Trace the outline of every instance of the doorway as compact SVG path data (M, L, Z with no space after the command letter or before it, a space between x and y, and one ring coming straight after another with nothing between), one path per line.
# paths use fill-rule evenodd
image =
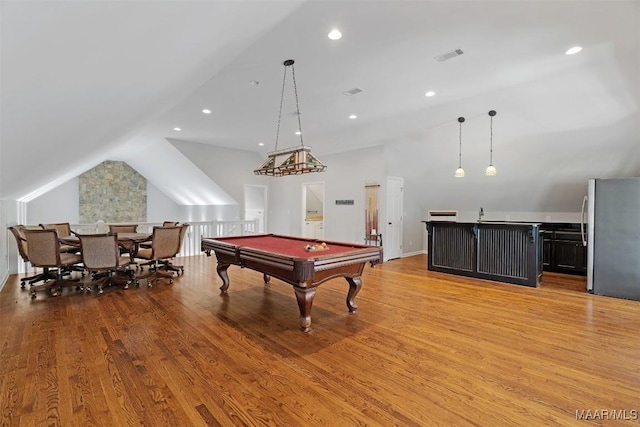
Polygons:
M267 194L267 187L259 185L244 185L244 207L245 205L244 216L244 220L257 220L257 223L255 233L266 233Z
M403 209L403 178L391 177L387 177L386 204L386 214L387 218L386 233L384 249L384 254L385 260L400 258L402 254Z
M317 182L303 184L302 191L303 225L302 236L307 238L318 239L324 239L324 223L325 217L324 213L325 197L325 189L324 182Z

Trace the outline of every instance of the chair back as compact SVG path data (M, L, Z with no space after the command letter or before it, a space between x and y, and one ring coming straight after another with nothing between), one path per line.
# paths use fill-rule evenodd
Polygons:
M182 228L181 226L160 227L156 226L153 227L152 242L152 257L155 259L165 259L174 257L179 252L181 244L180 239L180 235Z
M33 266L40 267L56 267L60 265L60 257L58 236L55 229L45 229L39 230L23 229L24 233L30 262Z
M81 251L82 261L84 265L89 271L108 270L115 270L119 265L120 256L116 234L90 234L88 235L79 235Z
M24 262L29 262L27 242L26 241L25 236L23 231L25 227L22 225L10 226L9 229L15 237L19 253Z
M63 238L67 237L71 235L71 230L70 223L54 223L52 224L39 224L42 229L49 230L56 230L58 238Z
M178 247L178 251L179 253L183 245L185 236L186 236L186 233L190 225L189 223L184 223L180 225L181 229L179 238L180 244L179 249Z
M178 225L178 222L176 221L164 221L162 225L163 227L174 226Z
M138 225L136 224L109 224L109 233L136 233Z

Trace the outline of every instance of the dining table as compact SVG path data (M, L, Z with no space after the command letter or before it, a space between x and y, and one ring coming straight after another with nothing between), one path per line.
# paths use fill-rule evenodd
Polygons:
M131 263L135 263L135 257L138 251L140 244L144 242L148 242L152 240L152 233L128 232L118 232L117 235L118 244L122 247L128 250ZM59 239L61 243L71 245L80 246L80 240L77 234L73 234Z

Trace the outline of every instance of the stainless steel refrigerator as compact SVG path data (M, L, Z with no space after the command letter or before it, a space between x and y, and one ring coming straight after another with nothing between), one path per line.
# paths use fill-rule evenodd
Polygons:
M583 242L587 247L587 290L595 294L635 300L640 300L640 178L625 178L621 179L589 179L588 193L583 203Z

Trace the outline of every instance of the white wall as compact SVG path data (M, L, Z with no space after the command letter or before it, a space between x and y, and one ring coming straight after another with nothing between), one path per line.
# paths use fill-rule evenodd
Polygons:
M159 189L149 182L147 184L147 222L162 222L166 220L173 220L181 222L191 222L221 220L229 220L240 219L237 204L229 205L178 205L170 198Z
M180 205L177 204L159 189L147 180L147 222L155 222L160 223L164 221L186 221L185 213Z
M161 222L165 220L186 221L202 221L239 219L238 205L210 206L187 206L179 205L151 183L147 181L147 222ZM33 200L26 205L26 223L34 225L46 223L68 222L74 224L79 223L79 191L78 178L74 178Z
M327 165L327 171L319 174L315 173L278 178L270 178L269 201L269 231L277 234L298 235L302 233L304 209L302 205L302 189L303 183L325 182L324 228L325 239L345 242L364 243L365 225L365 184L375 182L383 185L385 179L383 153L381 146L366 149L347 152L326 156L318 156L323 163ZM354 200L354 205L336 205L335 200Z
M6 200L0 200L0 226L5 232L5 236L0 243L0 291L3 286L8 274L14 274L18 272L18 265L23 262L18 253L17 245L13 236L6 228L23 222L25 204L16 201Z
M237 220L241 219L238 204L232 205L214 205L192 206L182 206L182 216L186 222L203 221L209 221L216 220L220 221L231 220Z
M42 223L53 223L68 222L73 224L79 222L79 179L76 177L47 192L27 203L26 212L27 216L26 223L32 225L36 225Z
M246 197L244 199L246 204L245 208L253 210L259 209L263 209L267 202L264 197L268 197L265 193L263 186L248 185L245 188Z
M9 273L9 248L11 243L10 240L14 238L9 231L6 231L9 224L7 216L7 205L4 201L0 200L0 229L5 230L3 238L0 241L0 289L1 291ZM15 243L13 247L15 249Z
M255 152L218 147L194 142L170 139L172 144L237 202L237 211L239 216L244 210L244 184L263 185L268 185L268 178L256 175L253 172L264 160Z
M388 175L404 177L404 210L403 253L411 253L421 249L415 241L424 241L425 226L420 222L427 219L428 210L458 210L462 221L477 220L479 208L483 207L487 219L519 221L579 222L582 197L587 193L587 179L597 177L603 178L637 176L639 141L638 124L640 116L636 113L619 122L592 128L558 132L540 132L523 136L521 112L503 112L499 111L494 120L494 163L499 173L493 177L484 176L484 172L489 160L489 123L487 115L471 116L463 123L462 142L462 165L466 172L465 178L454 178L454 172L458 163L459 129L455 114L450 121L429 132L425 138L416 138L408 135L384 147L385 169ZM615 163L611 151L603 141L615 141L618 147L624 140L630 154L624 163ZM536 138L537 151L523 151L522 138ZM530 117L530 121L544 129L544 117ZM473 99L469 102L486 103L488 111L493 102ZM572 149L579 140L584 150ZM613 167L616 172L604 174Z

